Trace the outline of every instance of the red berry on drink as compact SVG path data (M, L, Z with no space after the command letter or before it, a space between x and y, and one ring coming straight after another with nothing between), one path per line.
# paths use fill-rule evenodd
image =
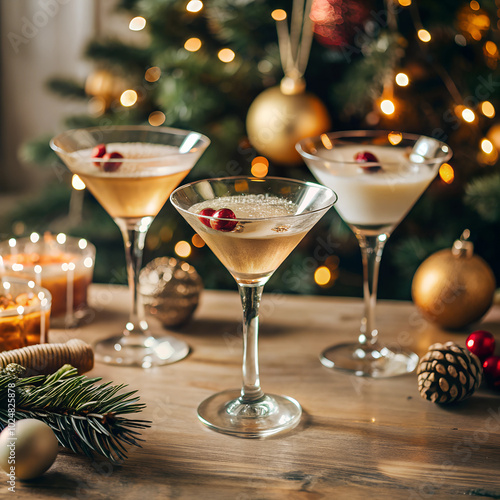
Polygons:
M123 162L119 161L107 161L109 160L123 159L123 155L117 152L113 152L111 153L107 153L103 156L103 160L107 160L103 162L102 167L105 172L113 172L119 169Z
M105 144L100 144L95 146L92 150L91 155L92 158L102 158L106 153L106 148ZM95 166L99 167L101 166L101 162L94 162Z
M485 380L489 387L493 389L500 390L500 356L489 356L483 363L483 372Z
M199 217L199 219L205 226L210 227L211 227L210 223L212 219L205 218L207 217L211 217L217 211L211 208L206 208L197 213L201 216L206 216L206 217Z
M473 353L482 361L489 357L493 355L495 348L495 340L493 336L490 332L482 330L477 330L469 335L466 341L466 345L469 351Z
M214 218L210 219L210 225L212 229L227 232L231 231L235 228L237 224L236 217L233 211L227 208L223 208L215 212L213 215Z
M367 151L362 151L364 152L359 152L355 155L354 160L359 163L378 163L377 157L373 154ZM375 173L383 168L379 165L371 165L365 166L361 165L364 171L368 173Z

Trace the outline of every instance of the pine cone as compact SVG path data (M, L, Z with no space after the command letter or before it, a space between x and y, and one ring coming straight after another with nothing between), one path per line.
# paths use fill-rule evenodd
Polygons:
M453 342L448 342L444 344L437 343L430 346L428 351L421 359L417 368L418 386L420 393L423 398L436 403L448 403L460 401L472 395L479 386L482 379L482 368L479 359L471 352Z

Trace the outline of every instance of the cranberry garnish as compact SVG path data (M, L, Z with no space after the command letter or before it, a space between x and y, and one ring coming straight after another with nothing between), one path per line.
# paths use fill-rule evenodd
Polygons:
M373 154L367 151L363 151L356 154L354 160L359 163L378 163L377 157ZM383 168L379 165L373 165L365 166L361 165L361 169L362 167L365 173L375 173Z
M119 169L119 168L122 164L122 162L118 161L105 161L102 166L103 170L106 172L113 172ZM103 157L103 160L112 160L120 158L123 158L123 154L122 156L119 152L114 152L110 153L106 153Z
M206 216L206 217L200 217L199 218L200 222L202 222L205 226L210 227L211 227L210 223L211 219L205 218L207 217L211 217L216 212L214 209L210 208L206 208L201 210L197 215Z
M105 144L100 144L95 146L92 150L91 155L92 158L102 158L106 153L106 148ZM95 166L99 167L101 166L101 162L94 162Z
M237 224L237 220L223 220L226 219L236 219L234 212L230 209L224 208L215 212L210 220L210 225L212 229L227 232L231 231L235 228Z

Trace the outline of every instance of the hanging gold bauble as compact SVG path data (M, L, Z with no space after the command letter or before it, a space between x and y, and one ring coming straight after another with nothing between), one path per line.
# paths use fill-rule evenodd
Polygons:
M104 100L107 109L113 101L119 98L122 93L127 87L125 81L121 77L106 69L98 69L88 75L85 84L85 91L87 95L99 98Z
M412 297L415 304L425 318L430 322L447 329L458 329L480 319L488 310L492 303L496 285L494 275L488 264L480 257L473 254L473 244L467 240L469 234L467 229L459 240L455 241L452 249L445 249L437 252L425 260L416 271L412 284Z
M296 81L286 76L280 85L266 89L254 100L249 109L246 121L247 134L250 142L262 155L279 164L294 164L300 162L301 158L295 148L297 142L307 137L315 136L328 131L331 125L329 114L323 103L314 95L305 91L305 85L302 79Z

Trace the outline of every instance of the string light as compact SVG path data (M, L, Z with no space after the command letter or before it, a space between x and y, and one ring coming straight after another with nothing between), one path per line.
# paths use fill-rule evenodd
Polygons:
M321 286L324 286L329 284L331 280L332 276L332 274L329 268L325 266L319 266L315 271L314 275L314 279L315 283Z
M151 67L146 71L145 76L145 80L152 83L158 81L161 76L161 70L159 67L155 66Z
M380 104L380 108L382 112L386 115L390 116L391 115L395 112L395 106L392 100L388 99L384 99Z
M493 118L495 115L495 109L492 103L488 101L485 101L481 103L481 111L484 115L485 116L489 118Z
M406 7L411 5L411 0L398 0L399 4L404 7Z
M497 56L498 54L498 50L497 46L494 42L490 41L487 41L485 44L484 48L488 55L489 54L491 56Z
M268 161L265 157L259 156L252 160L252 163L251 172L254 177L258 177L260 178L265 177L268 173L269 162Z
M148 120L149 124L153 126L160 126L165 122L166 118L165 114L161 111L154 111L149 115Z
M132 31L140 31L145 28L146 24L146 20L144 17L138 16L139 17L135 17L130 21L129 25L129 29Z
M287 17L286 11L285 11L282 9L275 9L271 14L272 19L275 21L284 21Z
M392 132L388 134L388 139L389 141L392 145L396 145L400 143L403 139L403 137L401 133L396 132Z
M395 80L398 86L404 87L408 85L409 83L409 79L408 75L402 72L400 72L395 76Z
M464 108L461 114L463 119L467 122L470 123L474 122L475 118L475 113L469 108Z
M426 30L422 28L418 30L417 35L420 40L425 43L427 43L431 41L431 34Z
M203 2L199 0L190 0L186 7L187 12L195 13L201 11L203 7Z
M227 63L228 63L234 60L235 56L235 54L231 49L227 48L222 48L218 53L218 57L222 62Z
M186 241L182 240L178 242L177 242L174 248L175 253L179 256L183 258L184 258L188 257L191 253L191 245Z
M445 163L440 167L439 171L439 175L440 177L445 183L450 184L453 182L455 176L454 174L454 170L451 165L447 164L449 163Z
M137 92L131 89L128 89L123 92L120 97L120 102L124 107L128 107L132 106L137 102L138 96Z
M184 47L187 51L194 52L198 51L201 48L202 44L201 40L198 38L192 37L194 38L190 38L185 42Z
M72 177L72 186L75 190L80 191L85 189L87 187L86 186L82 179L76 174L75 173Z
M194 247L199 248L201 248L206 245L205 244L204 240L197 234L194 234L191 241Z
M485 138L481 142L481 148L483 152L487 154L491 154L494 150L494 147L491 141Z

